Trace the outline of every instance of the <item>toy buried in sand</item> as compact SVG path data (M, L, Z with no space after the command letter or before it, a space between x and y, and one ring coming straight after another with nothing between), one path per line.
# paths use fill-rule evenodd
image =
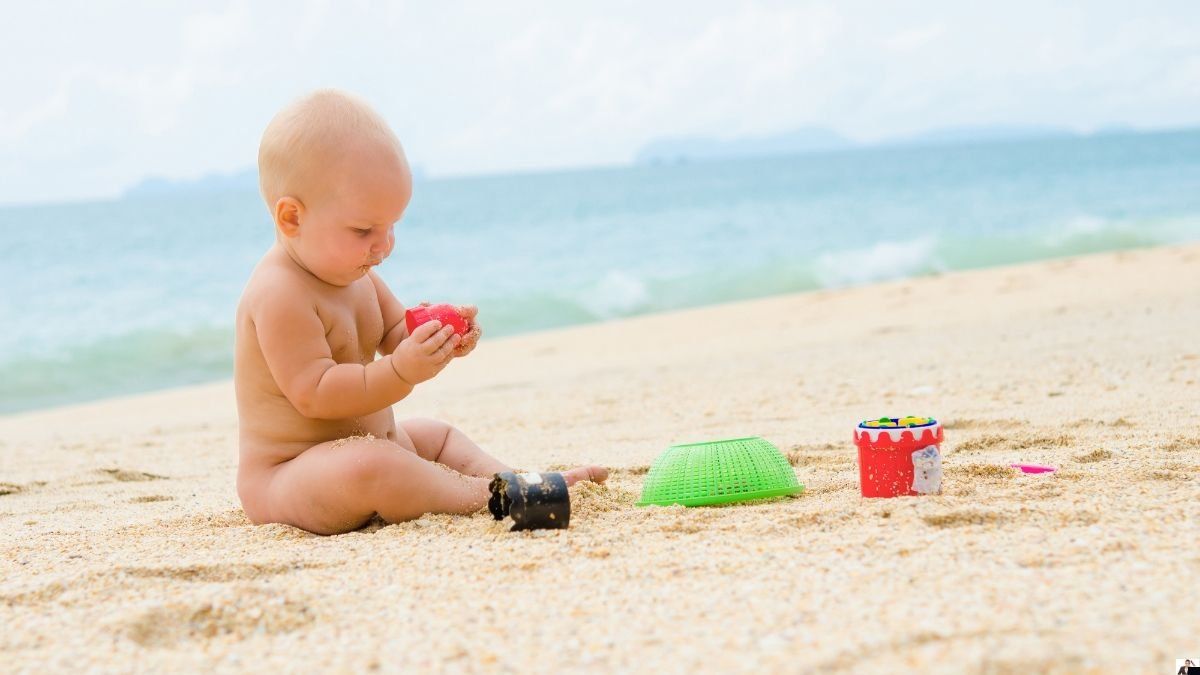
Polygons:
M940 445L944 437L942 426L935 419L909 416L897 418L881 418L863 421L855 429L855 442L858 449L861 493L863 497L893 497L940 493L942 477Z
M461 337L469 331L470 327L467 321L462 317L454 306L447 304L437 304L433 305L423 305L407 309L405 315L406 328L411 336L415 328L429 321L438 320L444 325L454 326L454 332Z
M1049 473L1058 470L1054 467L1044 465L1030 464L1015 463L1010 465L1013 468L1018 469L1027 474L1034 474Z
M526 473L502 472L495 474L490 486L491 495L488 505L490 511L497 521L511 515L514 523L510 531L537 529L563 529L569 527L570 511L570 499L566 482L561 473Z
M702 506L797 494L803 491L789 462L775 446L760 437L742 438L672 446L656 459L646 477L639 506L680 504L686 506Z

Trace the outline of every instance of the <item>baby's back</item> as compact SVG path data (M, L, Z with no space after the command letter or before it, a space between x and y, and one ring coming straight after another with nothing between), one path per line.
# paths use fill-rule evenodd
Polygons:
M264 347L283 340L312 343L312 361L367 364L373 361L385 330L375 286L368 275L342 288L326 284L295 264L276 246L260 261L247 284L237 310L234 379L238 405L241 468L270 467L290 459L318 443L368 433L380 438L391 438L396 432L390 407L362 417L339 419L315 419L301 414L272 374L271 357ZM270 303L292 303L311 307L316 320L282 322L265 311Z

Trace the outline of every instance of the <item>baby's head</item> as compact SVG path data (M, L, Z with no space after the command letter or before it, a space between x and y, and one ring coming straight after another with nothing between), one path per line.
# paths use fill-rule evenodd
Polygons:
M384 120L362 100L337 90L319 90L298 100L281 110L265 129L259 148L260 189L275 222L278 240L295 262L326 283L344 286L360 278L390 254L394 243L393 224L400 219L411 198L411 174L401 145Z

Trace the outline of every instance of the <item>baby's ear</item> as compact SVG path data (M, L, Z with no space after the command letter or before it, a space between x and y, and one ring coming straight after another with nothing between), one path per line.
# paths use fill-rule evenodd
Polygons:
M290 238L299 235L299 219L304 206L295 197L284 196L275 203L274 216L276 226L283 235Z

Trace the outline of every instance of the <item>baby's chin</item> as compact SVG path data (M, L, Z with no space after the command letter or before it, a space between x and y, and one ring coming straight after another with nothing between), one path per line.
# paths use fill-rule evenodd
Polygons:
M316 275L320 280L330 285L340 287L346 287L363 278L369 273L371 266L365 265L349 271L345 271L336 275L332 275L320 274Z

